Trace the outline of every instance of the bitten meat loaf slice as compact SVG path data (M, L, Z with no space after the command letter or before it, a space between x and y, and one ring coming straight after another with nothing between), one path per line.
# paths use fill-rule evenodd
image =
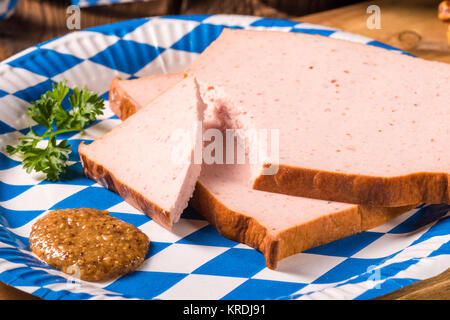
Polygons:
M412 209L412 207L389 208L375 207L366 207L357 205L311 199L261 191L252 189L249 183L251 169L248 164L244 165L224 165L216 164L208 165L204 163L191 203L223 236L253 247L263 253L268 267L275 269L279 260L310 248L330 242L374 227L384 223L400 214ZM132 110L139 110L143 106L135 105Z
M148 104L155 98L184 78L184 72L177 72L179 73L166 74L150 76L137 79L127 80L122 80L118 78L114 78L111 83L109 93L109 104L112 111L123 121L138 110L133 109L135 105L140 105L144 106ZM152 96L151 100L147 99Z
M450 153L448 149L450 138L450 65L412 57L373 46L319 36L287 32L224 29L220 36L202 53L185 72L195 75L201 87L214 101L214 107L228 111L232 124L246 128L279 130L279 169L276 175L262 175L262 166L253 167L254 188L272 192L358 204L382 206L399 206L423 202L435 203L450 202ZM210 109L210 99L205 99Z
M202 150L201 138L204 105L199 95L197 84L193 78L187 78L176 85L175 90L166 93L155 99L151 106L143 109L136 113L104 136L87 145L82 143L79 148L79 152L85 174L105 187L118 193L129 203L146 214L166 228L171 229L173 223L178 221L182 211L186 208L193 191L201 169L201 161L195 161L194 154Z

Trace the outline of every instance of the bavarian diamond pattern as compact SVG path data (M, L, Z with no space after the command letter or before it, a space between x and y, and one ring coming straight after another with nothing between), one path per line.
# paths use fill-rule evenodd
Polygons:
M30 125L38 132L42 129L26 116L28 105L54 83L66 79L70 87L87 85L107 99L109 85L112 77L132 78L181 70L189 65L220 33L224 27L264 30L278 30L314 34L363 43L401 52L396 49L364 37L320 26L290 21L244 16L210 15L145 18L117 23L72 33L26 50L0 64L0 183L0 280L21 290L49 299L367 299L379 296L442 272L450 266L450 230L449 205L423 205L375 229L324 245L281 260L277 271L266 268L262 254L246 245L224 238L192 208L187 208L171 233L126 203L116 194L101 187L83 175L77 151L79 145L83 140L87 143L101 136L120 122L107 107L105 114L87 128L84 133L71 133L61 138L69 139L72 151L66 180L55 183L44 180L42 175L34 173L30 175L23 170L18 159L7 154L4 146L17 142L18 138L27 132ZM134 225L147 234L152 241L148 256L140 270L116 280L100 283L75 282L62 273L42 263L29 251L28 238L33 223L50 210L84 206L108 210L116 217ZM109 1L74 1L78 5L90 5Z
M0 2L0 20L3 20L7 18L12 15L14 11L17 4L18 0L4 0Z

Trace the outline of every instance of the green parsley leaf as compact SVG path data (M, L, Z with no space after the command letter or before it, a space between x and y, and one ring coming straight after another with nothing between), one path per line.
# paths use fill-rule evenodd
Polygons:
M18 153L22 158L23 166L27 173L34 171L45 173L48 180L56 181L61 179L61 175L66 171L71 150L67 140L62 140L58 142L57 137L59 134L72 131L83 131L87 125L96 120L97 116L103 114L104 106L104 100L95 93L90 91L85 87L81 89L74 88L72 94L68 98L71 106L71 110L65 110L62 105L63 101L69 92L66 82L63 81L53 85L53 90L47 92L31 104L28 115L40 125L48 129L41 135L36 134L31 127L28 133L24 136L20 138L18 144L14 146L8 145L5 150L11 155Z

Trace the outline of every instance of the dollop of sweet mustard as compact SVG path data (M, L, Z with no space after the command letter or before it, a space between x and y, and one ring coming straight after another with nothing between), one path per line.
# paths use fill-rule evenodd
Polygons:
M144 261L149 248L150 242L147 236L141 231L132 225L113 217L106 211L87 208L54 210L36 221L32 228L30 236L30 249L41 259L51 266L57 269L86 281L107 281L138 269Z

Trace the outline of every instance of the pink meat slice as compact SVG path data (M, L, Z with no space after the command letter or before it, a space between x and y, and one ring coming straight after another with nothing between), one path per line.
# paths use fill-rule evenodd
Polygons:
M135 114L101 138L88 145L80 144L79 151L85 174L104 186L117 192L128 202L148 215L166 228L171 229L173 223L177 222L182 212L186 207L192 194L201 169L201 161L196 162L194 156L202 147L201 141L203 113L205 107L199 95L197 84L193 78L187 78L176 85L174 90L160 96L155 99L150 108L144 108Z
M203 163L202 168L191 203L223 236L250 245L263 253L268 267L274 269L282 259L310 248L327 243L372 228L385 222L410 209L412 207L390 208L367 207L350 204L318 200L261 191L252 189L250 183L251 169L248 163L241 165L209 164ZM133 109L138 110L144 107L136 104ZM151 105L144 108L153 110L156 106ZM214 125L210 123L204 125L210 127ZM155 98L148 94L148 99ZM148 81L150 87L152 82Z
M427 61L374 47L326 37L280 32L235 30L225 29L219 38L206 49L186 72L197 76L201 87L201 94L208 106L205 117L218 127L279 130L279 171L274 175L263 175L264 163L252 166L253 187L260 190L321 199L376 206L400 206L423 202L437 203L450 201L450 159L446 144L450 139L450 110L447 106L450 99L450 68L449 64ZM134 111L135 104L124 104L123 109Z
M250 245L263 253L265 257L267 266L272 269L276 269L279 261L285 258L313 247L321 245L373 228L413 208L411 207L387 208L367 207L351 204L320 200L254 190L249 183L251 169L249 164L213 164L209 165L203 164L201 173L191 203L224 237Z
M113 79L110 89L109 104L112 111L121 118L125 118L131 115L130 110L135 104L144 106L150 103L155 98L184 78L184 72L176 72L178 73L156 75L130 80L122 80L118 78ZM124 114L124 108L128 108ZM133 110L134 114L137 110ZM152 96L151 100L148 99Z
M276 175L262 175L262 166L255 167L253 173L254 187L263 190L324 199L381 206L398 206L421 202L449 202L450 160L448 145L450 138L450 64L428 61L372 46L318 36L279 32L224 29L219 38L208 47L185 72L196 75L208 103L217 109L227 110L232 121L227 125L247 128L279 130L279 169Z

